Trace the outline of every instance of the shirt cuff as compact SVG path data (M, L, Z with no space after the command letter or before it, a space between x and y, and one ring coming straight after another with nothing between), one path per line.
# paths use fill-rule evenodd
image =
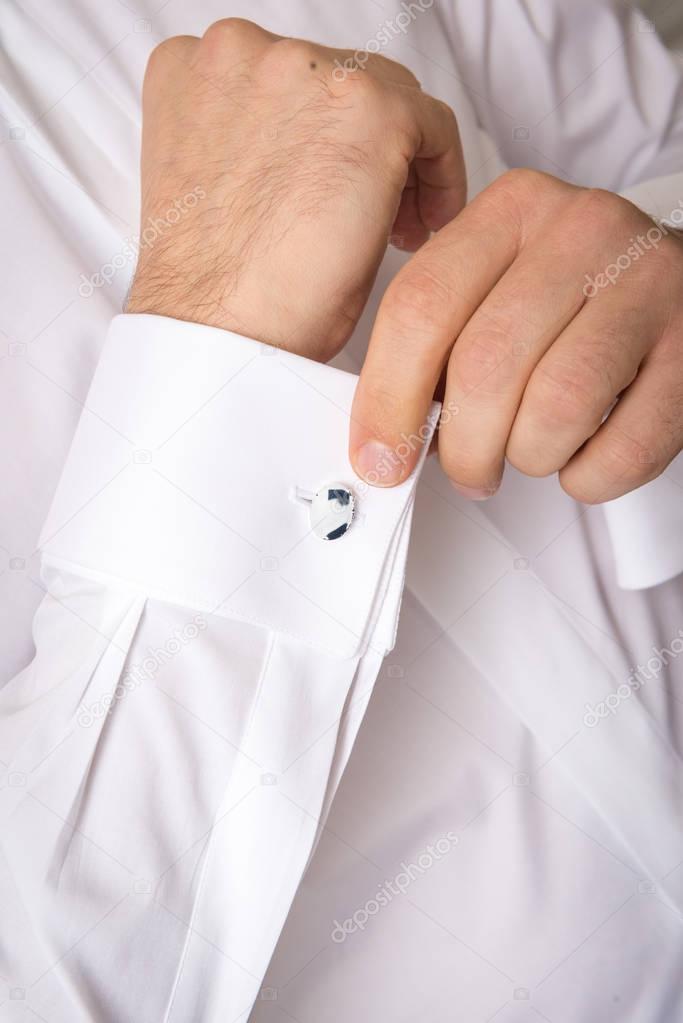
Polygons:
M165 601L262 626L344 659L359 656L369 647L384 655L394 644L416 480L438 416L438 405L433 406L422 436L405 440L421 447L419 466L402 485L389 489L371 487L354 474L347 456L348 426L357 377L227 331L150 315L120 315L113 320L40 542L44 559L90 578ZM331 483L343 484L355 495L355 517L348 531L337 540L322 540L311 529L310 506L296 494L310 494Z
M660 584L683 572L683 491L674 478L683 471L683 457L679 454L665 474L635 491L604 505L605 514L615 561L617 581L623 589L642 589ZM683 227L683 172L643 183L623 193L624 197L664 224L678 228Z

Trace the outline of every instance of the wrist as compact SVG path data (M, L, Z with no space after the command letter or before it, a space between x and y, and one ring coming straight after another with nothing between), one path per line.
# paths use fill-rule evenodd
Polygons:
M168 273L150 273L135 277L123 311L129 314L151 314L228 329L237 329L224 322L225 318L218 302L206 294L197 281L193 287L189 286L186 278Z
M346 317L331 316L329 310L303 307L291 302L283 302L271 285L243 280L242 294L226 293L225 277L214 274L194 275L190 272L182 273L172 268L145 266L136 272L124 309L126 314L149 314L220 328L320 362L328 361L343 345L347 339L352 325Z

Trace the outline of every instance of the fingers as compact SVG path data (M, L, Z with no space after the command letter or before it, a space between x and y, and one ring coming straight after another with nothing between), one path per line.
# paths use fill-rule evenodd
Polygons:
M417 186L417 206L421 223L430 231L437 231L451 221L462 209L465 203L467 190L465 165L457 121L453 112L447 105L418 90L411 90L410 98L419 132L414 151Z
M417 184L417 202L423 226L431 230L438 230L460 212L466 199L466 177L462 147L455 115L447 104L423 92L419 82L412 72L401 64L379 55L350 55L349 51L338 51L337 68L340 63L347 68L356 67L359 56L364 58L363 67L366 71L345 72L344 78L362 81L362 75L370 73L378 81L390 87L386 94L387 112L393 111L397 121L404 121L404 111L409 112L412 122L408 129L412 138L411 162L415 158L414 170Z
M450 108L417 90L402 91L401 102L407 102L414 121L413 125L411 153L414 157L410 165L391 239L394 246L405 251L414 252L429 239L431 232L438 230L452 220L462 209L466 200L466 175L457 122Z
M456 117L448 105L424 93L414 75L402 65L378 55L370 55L363 65L364 71L346 71L343 79L351 85L360 84L370 75L388 87L383 98L385 114L405 129L409 147L405 155L410 164L411 180L394 228L398 246L413 251L430 232L438 230L455 217L465 205L467 188L465 165ZM347 68L354 66L355 57L348 56L348 51L338 51ZM337 56L337 68L341 62Z
M438 230L453 219L462 209L466 201L467 187L463 152L457 122L453 111L445 104L422 92L418 85L402 84L393 81L380 95L383 120L399 132L399 149L397 154L402 160L406 177L402 199L392 232L392 241L397 247L413 252L429 238L430 232Z
M560 483L570 495L589 505L615 499L654 479L664 471L683 446L683 395L680 381L681 349L680 332L671 331L653 349L645 361L635 381L622 397L605 422L560 472Z
M440 460L445 471L455 485L469 497L483 499L496 491L502 477L508 440L528 382L540 360L580 309L584 301L579 282L583 271L583 255L578 251L566 252L566 240L559 224L546 241L523 251L475 312L460 334L449 358L444 406L450 413L442 422L439 437Z
M431 239L394 279L381 302L354 401L350 441L350 458L358 475L377 485L394 486L410 474L419 456L420 445L411 441L424 423L438 381L456 337L515 258L520 238L516 219L494 214L489 202L480 195L449 225ZM407 443L410 450L403 460L396 455Z
M649 303L645 294L623 294L614 288L587 302L579 314L560 335L536 368L528 384L507 445L507 456L512 465L530 476L546 476L561 470L579 449L597 430L618 397L634 381L642 361L661 336L666 326L666 312L661 305Z
M682 428L650 429L660 412L643 413L642 401L674 385L652 370L663 362L661 338L678 302L667 301L661 281L667 263L654 255L626 281L585 301L585 280L612 259L614 249L644 226L642 214L613 195L585 192L541 175L526 175L480 196L453 223L430 241L395 280L381 305L355 400L350 449L355 469L372 482L394 486L413 469L420 446L410 441L422 424L446 361L445 415L439 433L439 454L443 467L457 487L471 497L490 497L500 482L506 458L528 475L543 476L562 470L562 483L583 500L602 500L623 493L658 473L677 452ZM681 375L672 357L668 375L674 383ZM605 417L623 391L625 395L602 427ZM372 461L385 467L377 481ZM395 457L399 449L410 451L405 460ZM667 259L681 254L669 246ZM635 429L628 427L640 413Z
M559 471L598 427L617 397L633 380L643 359L665 328L666 306L652 303L642 287L634 283L626 294L612 288L585 302L581 280L605 259L599 247L591 246L589 258L583 248L569 244L570 222L566 212L522 253L465 327L455 346L449 362L445 407L458 410L440 429L441 464L453 482L470 497L485 498L495 492L502 476L505 460L529 476L544 476Z
M390 240L395 247L403 251L414 252L424 244L430 237L430 231L423 224L420 215L418 200L418 181L414 161L410 167L407 180L400 201L399 209L394 222Z

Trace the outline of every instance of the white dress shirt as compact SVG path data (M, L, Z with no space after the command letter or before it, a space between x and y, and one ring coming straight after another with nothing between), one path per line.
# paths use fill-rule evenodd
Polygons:
M227 332L157 317L119 315L133 268L137 211L140 82L149 50L161 37L200 32L221 15L248 16L276 32L384 52L412 67L426 89L455 107L473 195L510 165L533 165L570 180L625 192L650 212L670 220L683 197L682 74L641 15L612 3L518 0L322 5L306 0L192 4L21 0L2 11L3 289L0 360L2 423L0 759L0 1022L220 1023L406 1023L440 1018L499 1023L673 1023L683 1017L683 820L681 812L683 597L683 465L675 462L659 481L604 508L582 509L553 480L531 480L509 471L500 493L484 507L457 497L432 458L396 490L371 489L354 476L347 458L348 415L376 302L405 256L388 254L365 317L333 369ZM316 537L306 497L334 483L354 491L355 521L338 541Z

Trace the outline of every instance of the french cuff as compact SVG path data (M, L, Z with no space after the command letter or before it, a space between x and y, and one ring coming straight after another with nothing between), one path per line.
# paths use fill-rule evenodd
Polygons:
M675 478L683 475L683 456L679 455L664 475L635 491L603 506L614 554L617 580L622 589L638 589L652 587L683 573L683 491ZM623 196L666 226L683 228L683 172L643 183L624 192Z
M370 486L353 473L347 452L350 412L358 377L223 330L150 315L122 315L113 319L40 542L44 560L117 588L126 588L157 599L265 627L341 658L359 657L370 647L382 656L394 645L416 481L439 415L435 404L420 437L406 438L404 449L420 447L419 466L402 485L389 489ZM321 489L341 487L351 492L355 513L350 528L337 539L325 540L312 527L310 497Z

